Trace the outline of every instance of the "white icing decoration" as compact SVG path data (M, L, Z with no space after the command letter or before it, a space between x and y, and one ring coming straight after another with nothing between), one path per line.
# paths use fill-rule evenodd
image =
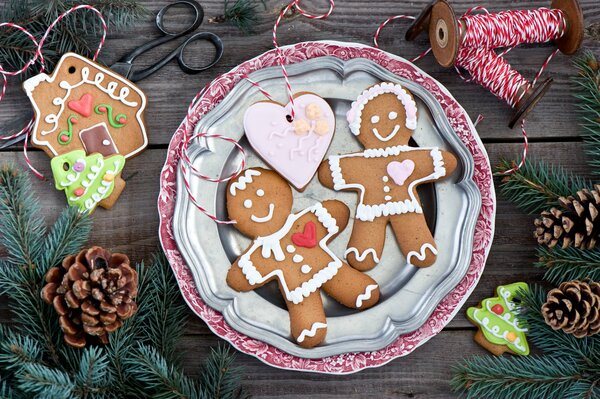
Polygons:
M392 200L392 196L388 195L387 194L384 198L385 201L390 201Z
M435 256L438 253L436 248L430 243L424 243L421 247L419 251L410 251L407 255L407 263L412 265L411 260L412 257L416 257L417 259L421 261L425 260L426 256L426 250L429 249Z
M298 337L297 342L301 343L304 341L305 337L314 337L316 334L318 329L327 328L327 324L319 322L315 322L311 327L310 329L304 329Z
M379 116L377 115L373 115L371 118L371 123L378 123L380 120Z
M102 180L101 182L102 186L98 187L97 192L92 194L84 203L84 208L88 211L92 210L100 202L108 196L109 189L113 185L114 181L106 181ZM99 175L104 165L103 157L98 157L96 165L90 167L92 172L86 176L88 180L82 180L81 185L87 189ZM114 165L115 169L104 172L115 175L119 172L120 165L120 161L115 161ZM70 201L76 201L80 197L70 197Z
M377 283L373 285L368 285L365 290L363 294L358 295L357 299L356 300L356 307L359 308L362 306L363 301L370 299L372 291L378 288L378 287Z
M337 273L338 269L342 266L342 262L326 245L329 239L339 231L336 221L320 202L298 213L290 215L280 230L268 236L256 238L249 250L240 257L238 264L250 285L260 284L276 276L278 279L287 300L295 304L301 303L304 299L321 287L324 283L332 279ZM287 235L296 221L309 212L314 213L318 220L326 229L328 233L319 241L319 246L331 259L327 266L319 271L309 280L298 287L291 289L288 285L281 269L274 270L263 276L254 265L250 257L254 252L260 249L262 257L269 258L272 254L279 263L285 260L285 255L281 248L281 239Z
M390 187L388 186L384 186L383 189L383 191L387 193L388 192L390 192Z
M396 119L398 115L397 112L393 111L392 111L388 114L388 118L391 120L392 120Z
M286 247L286 251L289 253L294 253L296 249L293 245L292 246L291 244Z
M308 264L304 264L303 266L302 264L301 271L302 273L307 274L312 270L312 266L311 268Z
M337 191L345 189L357 189L360 193L360 198L356 213L356 218L365 221L372 221L377 217L409 213L424 213L416 197L415 187L421 182L438 179L446 175L442 152L436 147L412 147L399 145L390 147L374 149L368 149L361 153L357 153L337 156L330 156L328 160L334 185L333 189ZM411 182L408 187L409 198L403 201L387 202L380 204L368 205L364 204L365 187L361 184L357 183L347 183L344 179L340 164L340 159L345 158L359 157L366 158L377 158L393 156L397 156L401 153L415 151L422 151L427 149L430 153L434 169L433 173Z
M359 253L358 249L354 247L348 247L344 254L344 258L348 259L347 258L347 254L354 253L357 260L361 262L365 259L367 255L371 254L373 258L373 260L377 263L381 262L380 261L379 257L378 257L375 249L371 248L366 249L366 250L361 253Z
M272 202L270 205L269 203L269 211L267 215L263 217L258 217L254 215L251 215L251 220L258 223L264 223L269 221L272 219L274 212L275 206Z
M374 135L375 135L377 139L383 142L386 142L392 139L398 132L400 128L400 125L395 125L392 131L384 137L380 134L377 128L372 128L372 131Z
M297 263L301 263L304 259L302 255L296 254L292 257L293 262Z
M389 177L387 176L383 176L382 178L383 182L387 182L386 183L389 181Z
M247 185L248 184L253 182L253 176L260 176L262 172L252 169L247 169L243 176L239 177L237 181L231 184L230 189L230 194L234 196L236 195L236 190L245 190Z
M526 348L521 343L520 337L517 337L514 341L510 342L506 336L510 331L506 330L500 334L500 327L497 325L490 327L490 321L488 317L483 317L482 319L478 317L478 313L482 312L482 309L476 308L473 313L473 318L487 331L497 338L503 339L513 345L518 349L522 351L526 351ZM500 290L501 296L507 309L514 310L516 306L513 302L506 300L511 294L501 286ZM507 317L501 317L518 332L527 332L529 329L518 327L519 320L515 317L511 323L510 318L510 314L506 313ZM486 307L489 312L492 312L490 305L488 301Z
M111 143L108 139L104 139L102 142L103 145L106 146L110 145Z
M360 126L362 122L362 113L367 102L382 94L391 93L395 94L404 106L406 114L406 125L407 129L416 130L417 120L416 104L413 98L398 84L384 82L369 88L361 93L357 99L352 103L351 108L347 115L347 117L351 131L355 135L360 135Z
M256 195L259 197L263 197L265 194L264 190L260 189L259 189L256 191Z
M248 209L252 208L253 202L252 204L252 200L248 199L246 199L243 204L244 207Z

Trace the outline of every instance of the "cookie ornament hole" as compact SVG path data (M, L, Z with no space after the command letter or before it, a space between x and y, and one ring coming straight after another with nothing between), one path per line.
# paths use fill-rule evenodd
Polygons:
M70 74L74 74L76 71L77 70L75 66L70 66L68 69L68 73Z
M293 119L291 115L287 114L289 115L286 115L286 120L289 122L287 123L292 123L294 119Z
M63 170L65 171L69 171L70 169L70 164L68 162L64 162L62 166Z

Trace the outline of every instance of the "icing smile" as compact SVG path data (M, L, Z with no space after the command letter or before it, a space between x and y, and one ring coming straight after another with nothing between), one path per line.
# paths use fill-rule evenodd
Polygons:
M375 136L381 141L385 142L390 140L396 135L400 128L400 125L395 125L395 126L391 133L388 134L385 138L379 134L377 128L373 128L372 131Z
M272 219L275 207L273 203L272 203L270 204L269 205L269 211L267 215L263 217L258 217L254 215L251 215L251 220L257 223L264 223L269 221Z

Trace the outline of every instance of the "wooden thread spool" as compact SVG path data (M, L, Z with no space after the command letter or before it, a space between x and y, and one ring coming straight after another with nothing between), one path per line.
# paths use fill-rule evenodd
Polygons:
M466 33L467 28L464 21L456 18L456 14L450 5L444 0L435 0L427 6L415 20L406 33L406 40L413 40L422 32L427 30L433 54L440 65L446 67L455 66L458 52ZM583 14L577 0L553 0L551 4L552 9L561 10L564 18L560 25L560 37L554 40L559 50L565 54L573 54L579 49L583 40L584 31ZM519 100L514 107L515 111L509 123L511 128L529 113L548 90L553 79L549 78L533 88L529 83L525 84L517 90Z

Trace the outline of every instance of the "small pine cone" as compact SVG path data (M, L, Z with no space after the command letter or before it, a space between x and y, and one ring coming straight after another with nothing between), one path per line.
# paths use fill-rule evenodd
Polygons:
M588 283L575 280L574 281L564 282L557 288L551 290L548 294L546 303L542 306L541 310L547 324L551 326L554 330L562 330L566 333L571 334L578 338L594 335L600 332L600 284L595 282Z
M107 344L108 340L107 334L119 328L124 320L132 316L138 308L134 301L137 295L138 277L136 270L131 267L128 257L122 254L113 254L102 248L96 246L65 258L61 267L50 268L45 277L46 283L41 292L42 299L48 304L52 304L59 316L59 324L64 333L65 342L73 347L82 348L90 342Z
M540 245L546 245L551 248L559 244L563 249L572 246L582 249L593 249L598 241L600 233L600 221L598 217L600 213L600 185L596 185L593 190L584 189L577 192L576 196L559 197L560 208L553 208L549 211L545 211L534 221L535 227L534 236Z

